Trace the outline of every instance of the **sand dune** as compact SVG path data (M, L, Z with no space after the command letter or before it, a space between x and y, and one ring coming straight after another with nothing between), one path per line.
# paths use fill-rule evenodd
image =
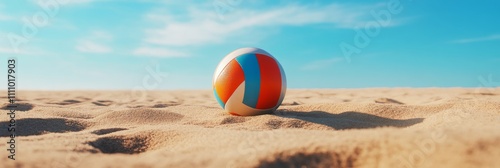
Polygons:
M304 167L493 167L500 165L500 101L500 88L493 89L435 88L417 89L401 88L385 89L373 89L289 90L281 107L273 114L250 117L239 117L225 114L215 101L211 91L161 91L149 92L143 97L131 97L130 91L39 91L19 92L20 102L17 114L16 162L8 159L7 143L9 134L4 128L0 133L3 167ZM8 116L0 118L0 125L8 125ZM0 106L2 113L7 112L6 102Z

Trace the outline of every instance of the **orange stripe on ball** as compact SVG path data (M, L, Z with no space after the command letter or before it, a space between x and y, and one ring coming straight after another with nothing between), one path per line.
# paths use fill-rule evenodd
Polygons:
M222 71L219 75L215 84L215 88L217 93L219 97L223 102L224 103L226 103L233 93L237 88L245 79L243 70L236 60L233 59Z

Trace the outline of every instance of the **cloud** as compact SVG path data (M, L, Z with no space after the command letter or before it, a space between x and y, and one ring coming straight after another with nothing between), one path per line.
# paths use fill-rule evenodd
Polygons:
M89 53L108 53L112 51L113 50L109 47L105 45L94 42L93 41L83 40L84 41L80 41L75 48L79 51Z
M0 13L0 21L6 21L14 19L13 18L13 17L10 16L2 13ZM4 5L0 3L0 10L4 11L3 8L4 10Z
M217 13L212 10L189 9L187 14L182 17L170 14L160 14L150 13L146 15L146 18L154 22L163 24L163 27L146 29L144 41L153 44L169 46L187 46L223 42L230 37L237 36L248 35L246 32L259 28L268 27L274 28L284 26L299 26L326 23L332 25L332 28L352 28L358 26L363 26L368 21L374 20L369 13L370 10L384 7L380 4L372 5L350 5L332 4L324 6L307 6L291 5L263 10L253 10L237 9L224 16L224 20L219 20ZM163 20L158 18L167 18ZM394 26L396 22L391 25Z
M0 21L5 21L12 20L12 17L5 15L0 13Z
M0 47L0 53L7 54L12 54L27 55L31 55L35 54L33 52L29 52L25 50L19 50L17 51L10 47Z
M11 44L7 32L4 32L0 31L0 55L12 56L15 55L23 55L36 56L45 55L48 53L35 46L25 45L23 45L16 49Z
M65 3L89 3L95 1L93 0L66 0L67 2Z
M113 51L113 49L107 45L105 44L110 42L113 40L113 36L109 33L105 31L96 30L92 30L87 36L83 38L78 41L76 47L75 45L75 49L81 52L90 53L98 53L96 54L103 53L109 53Z
M338 57L333 57L333 58L318 60L311 62L310 62L306 64L302 67L300 68L303 70L316 70L323 69L329 67L334 64L340 62L345 59Z
M94 0L57 0L60 4L65 5L73 5L82 4L86 4L96 1ZM36 4L38 0L35 0Z
M469 43L478 42L487 41L500 40L500 34L495 34L493 35L482 37L473 38L461 39L453 41L451 42L454 43Z
M113 35L105 31L97 30L95 30L91 32L89 36L94 39L99 40L109 41L113 40Z
M158 57L165 58L182 57L186 57L188 56L186 53L179 51L162 48L145 47L141 47L136 49L133 51L133 54L139 56Z
M40 48L31 46L27 47L23 47L16 50L15 49L11 47L11 45L6 43L0 42L0 55L14 56L16 55L35 56L44 56L52 54Z

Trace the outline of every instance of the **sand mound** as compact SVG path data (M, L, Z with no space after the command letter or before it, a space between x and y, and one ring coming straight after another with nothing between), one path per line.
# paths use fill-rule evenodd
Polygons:
M134 124L164 124L169 122L173 122L181 120L184 116L180 114L166 111L159 110L145 109L133 109L129 110L122 110L109 112L105 114L99 116L94 119L103 124L113 125Z

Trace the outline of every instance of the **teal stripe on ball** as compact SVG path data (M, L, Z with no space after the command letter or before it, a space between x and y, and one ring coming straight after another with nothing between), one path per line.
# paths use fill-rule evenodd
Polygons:
M255 54L245 54L235 58L238 63L239 63L243 70L245 78L245 90L244 94L243 103L248 106L254 108L256 108L258 100L260 89L260 69L259 64L257 58Z

